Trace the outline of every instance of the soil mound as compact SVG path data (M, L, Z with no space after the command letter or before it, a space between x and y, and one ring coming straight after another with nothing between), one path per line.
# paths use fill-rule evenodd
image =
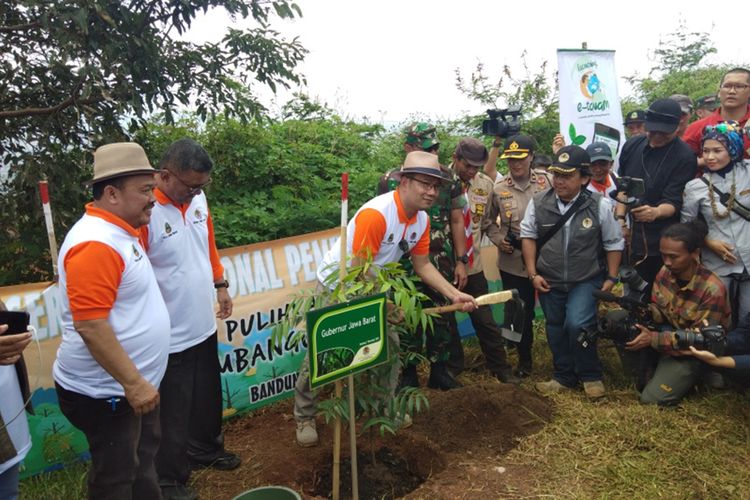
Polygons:
M525 472L498 466L503 456L514 447L520 437L536 432L552 417L552 408L548 400L521 388L489 380L446 392L426 390L430 403L430 409L414 416L414 425L395 436L377 437L372 441L367 434L358 437L358 461L361 498L467 498L479 483L483 492L494 497L505 496L511 487L515 492L522 482L513 480L510 476L522 477ZM331 493L332 427L318 420L320 444L312 448L301 448L295 444L291 400L228 422L225 430L226 448L240 455L244 461L238 470L226 472L207 470L194 472L192 479L202 499L230 499L246 490L262 485L285 485L301 493L304 498L325 498ZM348 447L348 431L344 428L342 432L341 498L350 498L350 471Z

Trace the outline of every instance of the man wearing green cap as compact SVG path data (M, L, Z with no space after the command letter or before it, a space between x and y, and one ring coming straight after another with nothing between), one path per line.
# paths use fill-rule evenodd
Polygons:
M468 262L463 209L467 203L460 180L447 168L440 166L444 176L451 181L442 185L435 202L427 211L430 217L430 260L443 277L461 290L465 285L468 277ZM448 369L449 350L452 343L458 343L460 349L460 339L454 313L448 313L433 319L433 329L426 337L426 354L432 366L428 386L445 390L461 387L459 383ZM414 151L422 151L437 155L440 146L434 126L423 122L411 124L405 131L404 151L408 154ZM394 170L381 177L378 186L378 194L394 190L399 186L399 170ZM401 386L418 387L417 360L410 362L404 367ZM415 332L414 338L403 339L402 346L409 351L419 351L425 332ZM431 298L437 304L443 303L445 299L434 290L420 283L420 290ZM401 262L406 268L411 265L407 259Z
M553 175L553 189L536 195L528 207L521 225L522 253L531 283L539 294L539 300L545 315L547 340L553 356L554 371L552 380L535 384L536 389L543 393L552 393L575 388L582 382L587 398L598 399L605 395L602 379L602 370L595 343L582 344L576 341L583 328L596 328L596 300L592 294L595 290L609 291L616 282L624 241L619 227L613 216L610 204L606 203L599 193L591 193L584 188L590 177L590 158L586 150L577 146L564 146L557 152L549 170Z

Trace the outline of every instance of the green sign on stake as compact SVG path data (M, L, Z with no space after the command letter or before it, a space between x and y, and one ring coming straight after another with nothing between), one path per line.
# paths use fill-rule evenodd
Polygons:
M310 384L313 389L355 373L366 370L387 361L388 353L386 330L386 297L383 293L360 298L351 301L307 312L306 320L309 345Z

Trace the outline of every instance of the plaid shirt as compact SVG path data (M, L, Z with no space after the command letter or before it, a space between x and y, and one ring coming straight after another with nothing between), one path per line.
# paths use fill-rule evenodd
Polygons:
M650 308L654 321L661 324L668 324L677 329L686 329L697 328L703 325L704 319L710 325L720 325L728 330L731 319L731 311L725 287L716 274L699 264L692 279L682 288L667 267L663 267L656 276L652 292L652 302ZM672 332L665 331L657 333L652 340L652 347L662 352L674 351Z

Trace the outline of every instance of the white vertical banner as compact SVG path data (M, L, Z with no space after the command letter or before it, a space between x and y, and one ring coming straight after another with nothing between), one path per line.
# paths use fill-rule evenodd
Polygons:
M558 63L560 132L565 139L565 144L573 144L585 147L596 140L609 144L615 156L625 140L615 65L615 52L607 50L583 50L557 49Z

